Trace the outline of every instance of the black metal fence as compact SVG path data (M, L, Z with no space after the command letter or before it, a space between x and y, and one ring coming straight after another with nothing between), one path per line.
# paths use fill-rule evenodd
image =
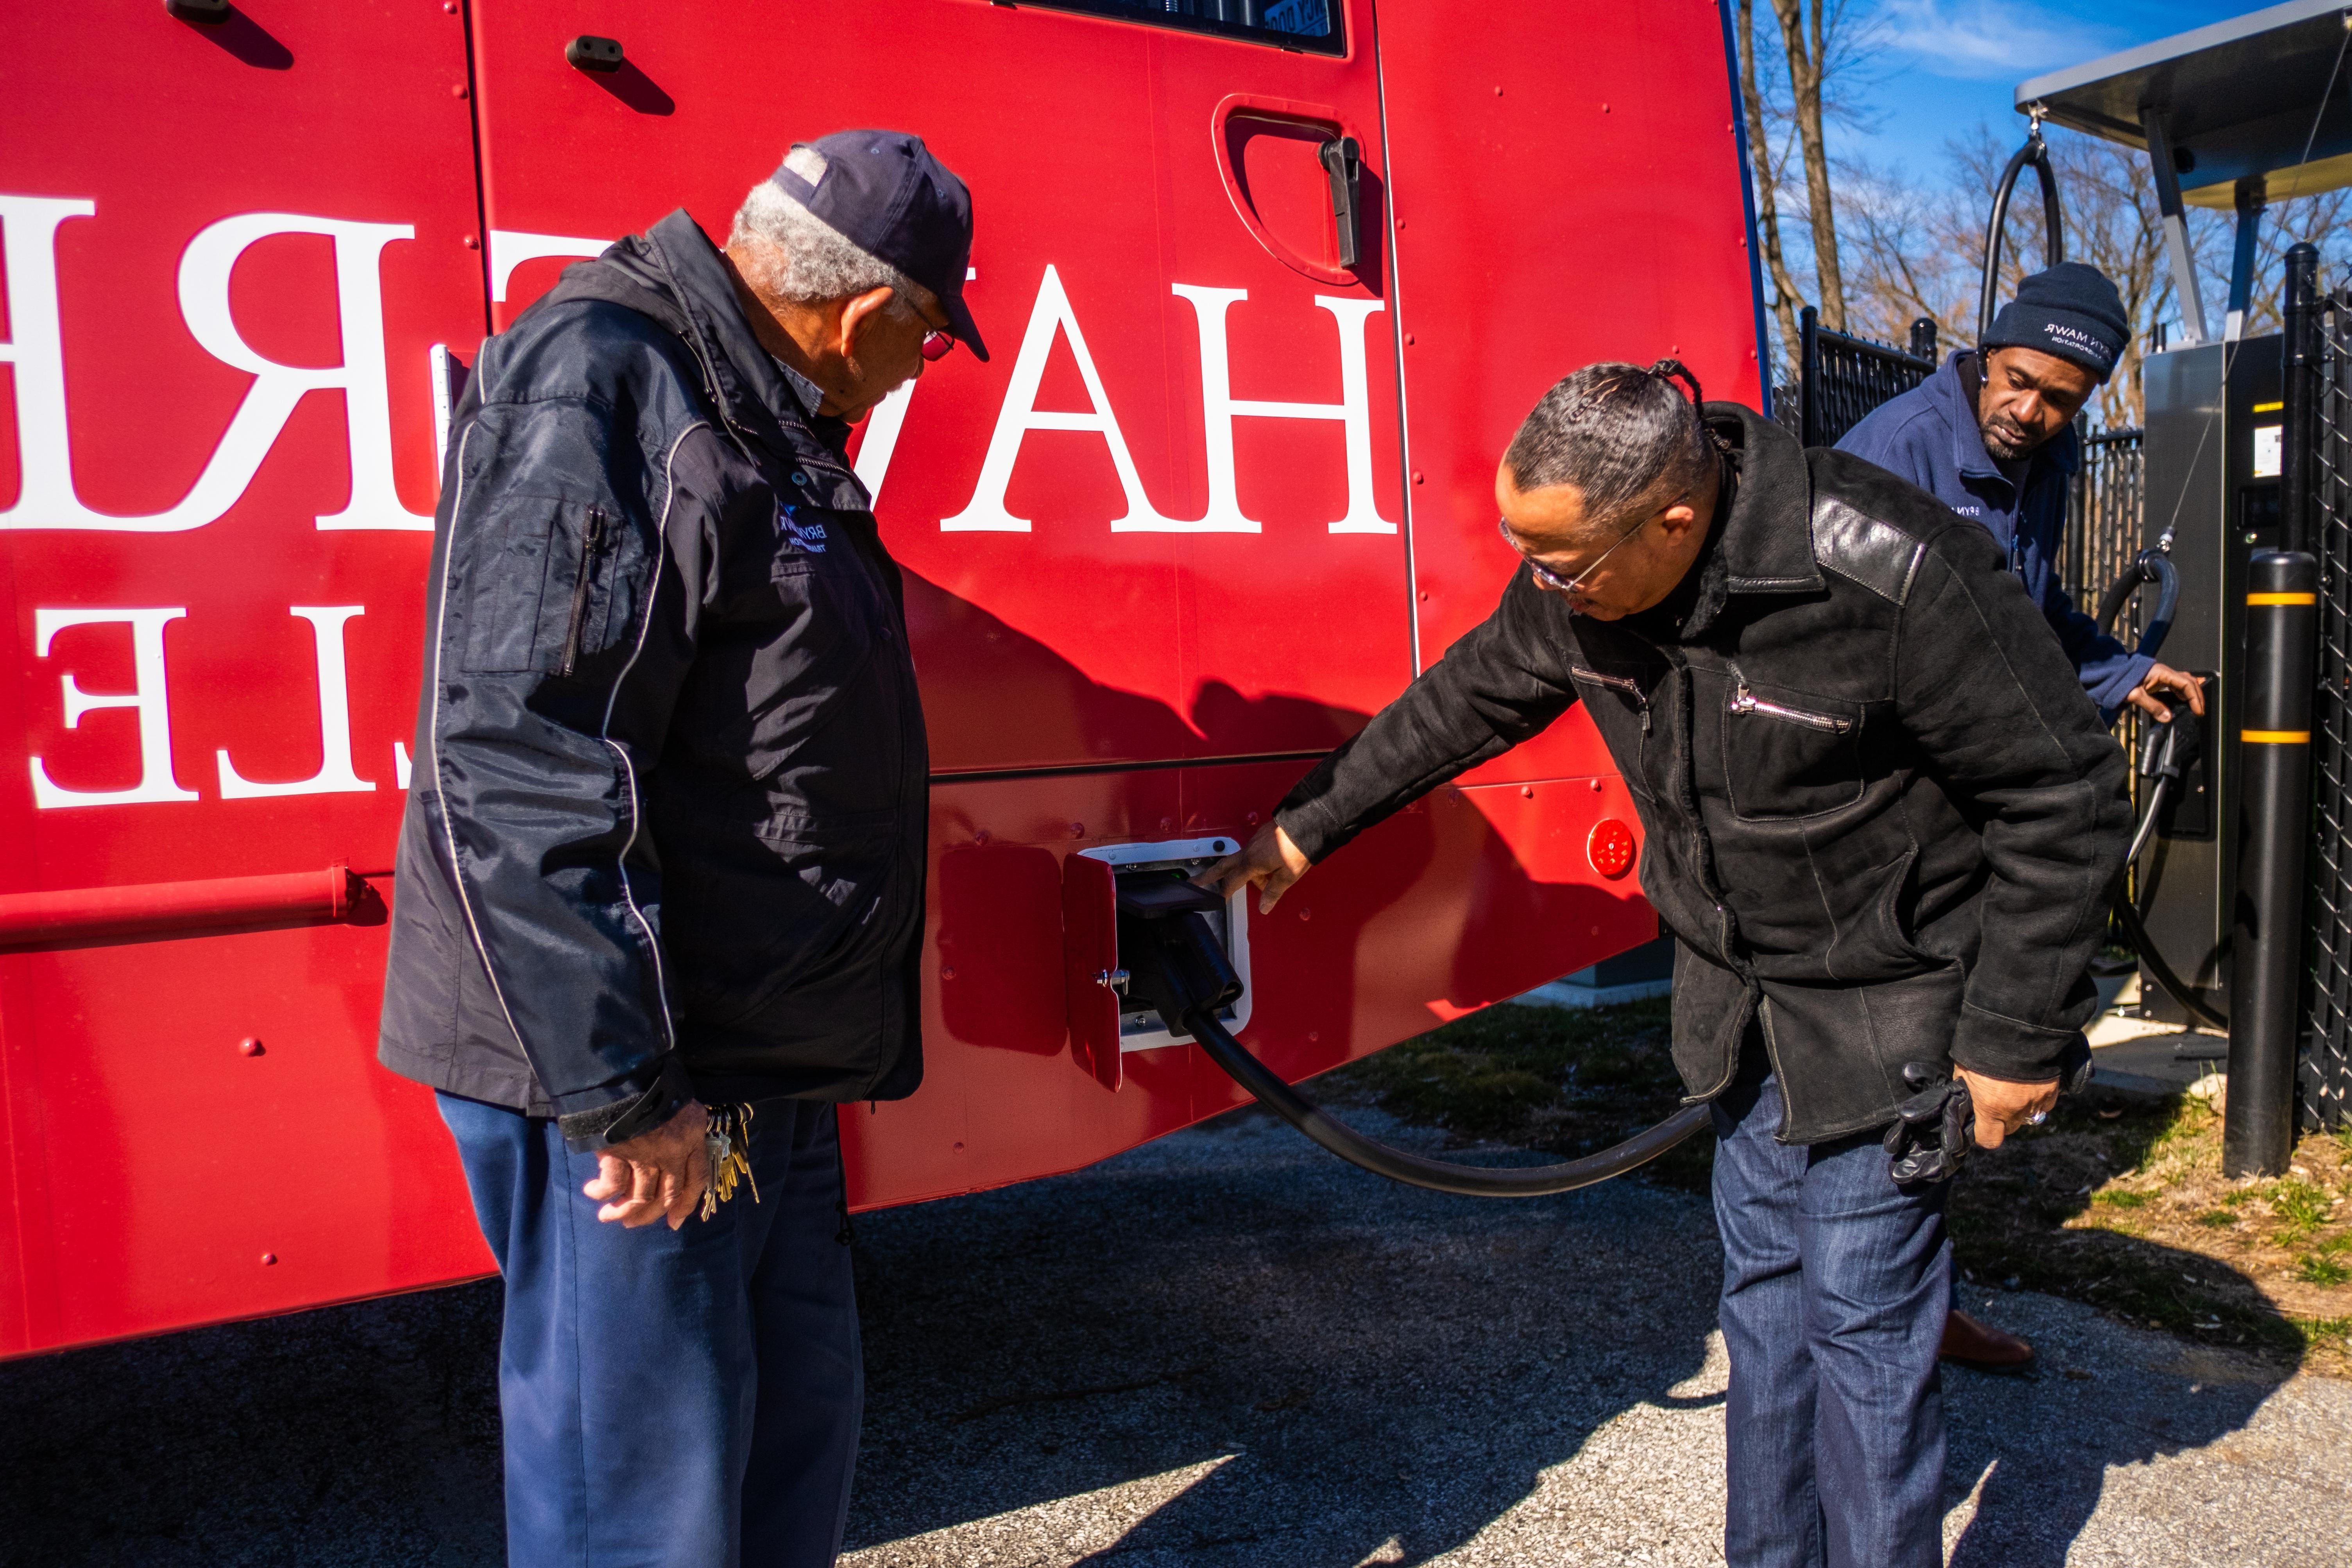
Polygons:
M2319 315L2320 363L2316 400L2311 545L2320 563L2316 695L2313 712L2314 829L2309 866L2311 929L2308 1030L2298 1084L2301 1119L2306 1125L2342 1126L2352 1112L2352 289L2326 299Z
M2143 431L2136 426L2108 430L2084 429L2081 440L2081 460L2069 504L2069 519L2059 563L2060 577L2080 608L2093 614L2101 597L2143 548ZM2140 629L2138 595L2135 595L2112 632L2129 646Z
M2095 616L2102 597L2143 548L2144 479L2143 430L2136 426L2103 431L2083 425L2081 430L2079 467L2070 493L2068 521L2058 560L2060 580L2080 609ZM2138 593L2127 600L2109 631L2127 647L2137 646L2148 595ZM2142 721L2137 710L2126 707L2117 723L2117 735L2130 755L2137 756ZM2144 784L2135 768L2129 780L2137 812ZM2128 947L2119 923L2111 931L2111 939Z
M1816 310L1808 306L1801 315L1801 346L1797 384L1775 388L1775 417L1797 433L1806 447L1832 447L1880 404L1926 381L1937 369L1935 322L1925 318L1914 322L1907 349L1820 327Z

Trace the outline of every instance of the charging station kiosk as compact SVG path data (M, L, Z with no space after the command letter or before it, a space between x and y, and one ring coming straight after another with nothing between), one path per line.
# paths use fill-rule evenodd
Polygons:
M2325 672L2315 664L2316 625L2344 595L2346 564L2307 553L2327 538L2318 450L2326 378L2316 252L2301 244L2285 254L2282 332L2249 338L2263 211L2272 202L2352 186L2352 14L2336 0L2294 0L2022 83L2014 93L2019 112L2146 153L2180 329L2177 345L2157 344L2140 365L2146 414L2143 544L2169 554L2181 590L2163 659L2207 679L2209 757L2165 802L2134 890L2142 927L2143 1011L2158 1018L2226 1020L2230 1034L2225 1173L2279 1174L2289 1158L2301 1070L2305 1108L2337 1121L2352 1086L2343 1011L2317 1005L2311 975L2327 945L2352 935L2325 915L2315 933L2310 913L2343 906L2342 887L2313 888L2307 873L2315 824L2341 815L2326 803L2313 815L2314 758L2345 701L2340 654ZM2207 316L2185 215L2191 205L2235 214L2228 304L2217 336ZM2179 997L2148 982L2168 971L2181 984ZM2323 1056L2334 1088L2308 1081Z

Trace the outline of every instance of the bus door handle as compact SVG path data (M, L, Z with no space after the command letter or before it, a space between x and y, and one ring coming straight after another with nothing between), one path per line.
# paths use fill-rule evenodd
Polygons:
M1322 143L1318 155L1329 178L1339 265L1344 268L1354 268L1361 261L1358 209L1362 163L1359 144L1353 136L1339 135Z
M1288 268L1318 282L1352 287L1363 282L1354 274L1363 257L1360 216L1363 165L1360 141L1349 133L1337 110L1328 106L1237 92L1222 99L1213 110L1211 130L1215 164L1233 208L1245 228L1270 255ZM1268 228L1256 211L1241 174L1234 166L1235 147L1230 122L1236 118L1304 129L1318 136L1318 160L1329 177L1339 265L1333 267L1301 256Z

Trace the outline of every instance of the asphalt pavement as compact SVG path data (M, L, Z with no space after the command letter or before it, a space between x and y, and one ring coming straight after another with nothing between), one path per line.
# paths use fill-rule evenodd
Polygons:
M1477 1202L1402 1189L1341 1165L1265 1117L1243 1113L1051 1182L859 1217L856 1241L868 1373L868 1415L845 1562L856 1568L1444 1564L1706 1563L1719 1562L1725 1361L1712 1325L1717 1251L1702 1200L1630 1181L1549 1200ZM487 1284L0 1365L0 1563L11 1564L495 1564L499 1559L494 1364L498 1289ZM2047 1297L1969 1289L1966 1303L2040 1343L2049 1372L2036 1383L1954 1374L1947 1541L1961 1568L2076 1564L2338 1565L2352 1537L2352 1384L2281 1373ZM1426 1147L1431 1137L1353 1111L1371 1130Z

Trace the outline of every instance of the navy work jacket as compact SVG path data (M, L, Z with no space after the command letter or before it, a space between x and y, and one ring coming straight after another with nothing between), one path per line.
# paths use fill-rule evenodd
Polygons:
M2110 720L2156 661L2128 651L2077 606L2058 575L2058 554L2066 517L2068 484L2079 463L2079 438L2070 426L2031 456L2022 487L2012 485L1984 447L1976 414L1977 368L1973 351L1955 351L1927 383L1880 405L1838 441L1837 447L1877 465L1932 493L1952 510L1988 529L2050 624L2089 696Z
M842 447L848 427L824 416L758 343L720 254L683 210L564 273L557 288L486 344L453 419L432 557L415 769L401 834L379 1056L392 1070L467 1098L557 1119L572 1148L602 1148L658 1124L684 1100L899 1099L920 1080L918 964L923 925L929 759L904 622L900 581Z

